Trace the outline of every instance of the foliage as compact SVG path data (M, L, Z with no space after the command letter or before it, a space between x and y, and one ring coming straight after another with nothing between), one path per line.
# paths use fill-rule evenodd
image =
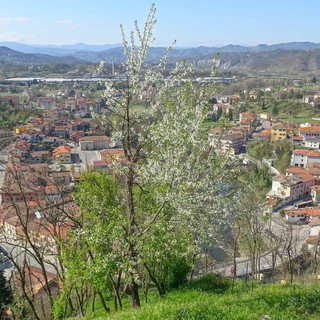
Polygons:
M292 286L286 286L278 284L266 284L246 283L241 281L237 281L232 292L231 288L226 288L223 294L207 291L202 289L202 284L196 285L192 288L178 291L168 294L165 298L146 305L144 308L135 312L129 311L125 311L109 316L110 320L140 320L151 319L155 320L166 319L196 320L201 319L215 320L228 319L232 320L245 319L251 320L262 319L262 316L267 315L272 319L291 320L314 320L319 319L320 313L320 308L317 302L320 297L320 293L316 284L296 284Z
M170 47L156 67L146 68L145 62L149 45L153 42L152 30L155 20L155 7L152 5L143 32L135 23L135 30L127 40L122 28L127 82L125 87L108 79L104 96L108 113L95 115L101 123L111 128L111 136L114 143L120 145L124 154L125 162L113 159L110 176L92 172L83 176L74 196L82 211L75 230L70 236L70 248L65 252L66 288L82 288L80 284L87 283L90 288L103 294L108 293L108 281L112 284L119 306L122 298L116 294L120 287L127 295L133 308L141 306L139 289L147 274L161 295L185 282L187 274L191 268L191 261L201 250L201 243L214 243L220 226L229 212L233 212L237 196L235 180L236 166L228 159L218 157L208 145L207 139L203 139L204 130L202 126L207 113L209 97L213 94L204 87L197 87L193 81L195 68L182 62L168 72L166 65ZM137 103L140 107L137 112Z
M250 185L254 188L257 195L262 199L266 198L265 197L266 192L270 189L272 182L271 178L269 174L268 169L265 165L259 166L255 165L251 165L247 171L242 174L239 178L240 182L242 182L245 186Z
M79 206L81 210L81 214L75 221L77 228L70 233L67 243L62 247L62 258L67 269L67 274L60 296L55 305L55 317L60 319L66 307L64 304L66 297L71 296L75 291L92 290L96 292L101 293L100 298L111 295L112 287L112 277L117 270L116 265L122 255L115 255L112 249L116 245L112 240L118 238L116 235L119 231L114 222L121 216L121 207L117 199L118 188L114 178L110 175L104 173L92 171L88 171L83 174L80 182L73 195L76 202Z
M263 159L270 159L272 156L273 148L272 144L267 141L251 140L247 145L247 152L249 156L255 159L257 159L261 161Z
M273 162L273 166L278 169L281 173L284 173L286 169L289 165L291 160L292 146L289 142L285 141L277 141L274 145L274 151L276 158Z
M229 289L231 287L232 283L231 279L226 277L221 276L219 275L211 274L202 277L199 279L194 280L190 281L184 286L182 288L183 291L189 291L194 290L203 292L214 293L223 293Z
M1 271L0 274L0 317L1 319L5 319L5 312L9 305L12 303L13 299L11 288L3 273L3 271Z
M17 124L25 122L30 116L40 117L42 114L41 110L35 109L21 109L23 108L7 105L0 105L0 128L11 128Z
M247 146L247 151L248 155L257 160L261 161L264 159L276 158L273 161L273 166L281 172L283 173L290 163L291 159L291 154L292 146L289 142L280 140L273 143L266 141L262 141L254 140L249 142Z

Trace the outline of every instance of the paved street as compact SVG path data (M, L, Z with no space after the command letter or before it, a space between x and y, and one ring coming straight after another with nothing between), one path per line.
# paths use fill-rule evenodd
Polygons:
M263 231L265 235L270 241L270 245L276 252L274 264L275 267L279 267L284 261L288 260L288 254L286 248L291 237L291 258L293 258L300 254L303 245L306 238L310 232L310 228L306 225L289 225L280 217L278 213L274 213L271 220ZM241 257L236 259L237 261L237 276L240 277L251 273L251 263L249 257ZM273 259L271 251L260 254L260 271L272 269ZM229 276L233 276L233 264L229 263L230 264L221 264L214 270L217 272Z
M75 159L77 154L80 162L81 170L84 171L88 168L89 164L90 164L95 160L100 160L100 155L99 151L91 150L93 151L82 151L81 152L80 147L78 147L71 149L72 154L72 156L73 154Z
M18 265L22 266L25 258L28 263L28 265L36 267L40 268L40 266L30 248L27 250L31 250L29 254L24 248L24 244L10 240L10 242L5 240L3 236L0 236L0 247L5 250L8 254L9 260L14 260ZM45 263L45 267L48 272L56 274L56 268L51 264L55 264L54 256L46 256L47 263ZM12 269L13 265L11 263L7 263L4 265L0 264L0 268L7 269Z

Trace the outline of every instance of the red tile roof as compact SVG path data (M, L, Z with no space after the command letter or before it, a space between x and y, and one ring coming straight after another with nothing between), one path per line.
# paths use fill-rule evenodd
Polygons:
M320 126L310 126L308 127L302 127L298 129L300 133L313 133L320 132Z
M309 157L320 157L320 152L315 150L301 149L296 149L292 151L293 154L298 155L305 155Z
M80 137L79 142L86 141L102 141L100 140L106 141L110 141L111 139L109 137L105 136L86 136L81 138Z
M260 132L256 134L256 136L261 137L267 137L271 136L271 131L272 130L267 129L263 130Z
M298 215L315 216L320 216L320 208L306 207L305 208L295 209L285 210L285 214L290 215Z
M287 168L286 171L287 174L295 174L308 173L308 172L305 168L295 167L289 167L291 168Z
M60 146L53 150L52 155L53 153L53 157L54 156L61 153L70 153L71 151L71 150L70 146L64 145L66 146Z
M283 124L279 122L279 123L274 124L271 128L273 130L279 129L290 130L294 130L294 127L293 127L289 125Z

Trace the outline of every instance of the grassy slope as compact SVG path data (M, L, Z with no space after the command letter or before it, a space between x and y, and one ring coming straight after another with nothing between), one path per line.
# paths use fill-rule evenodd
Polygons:
M317 284L302 284L290 286L277 284L267 285L261 285L250 283L238 282L231 293L231 286L216 290L211 290L209 281L207 286L191 287L168 294L165 298L152 299L153 301L145 305L139 310L125 310L109 316L104 316L96 317L91 315L85 318L99 320L105 319L116 320L161 320L167 319L178 320L210 320L220 319L255 320L260 319L263 315L267 315L273 320L293 320L297 319L302 320L313 320L320 319L320 292Z

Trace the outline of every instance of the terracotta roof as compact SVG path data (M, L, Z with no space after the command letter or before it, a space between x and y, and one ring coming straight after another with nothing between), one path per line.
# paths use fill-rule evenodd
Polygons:
M313 163L309 163L307 166L308 170L314 170L312 169L319 170L320 173L320 164L319 162L315 162Z
M293 136L291 139L295 141L303 141L303 138L299 136Z
M60 146L53 150L52 154L55 156L56 155L62 153L70 153L71 151L71 150L70 146L64 145L66 146Z
M247 120L252 120L256 118L257 117L255 113L247 111L247 112L240 113L241 117L244 118L249 119Z
M101 158L106 161L114 159L119 159L117 160L124 158L124 151L121 149L105 149L100 152Z
M274 125L270 128L274 130L275 129L281 129L290 130L294 130L294 127L290 126L291 125L286 125L279 122L279 123L274 124Z
M312 236L308 236L305 241L306 245L307 244L315 245L320 244L320 237L316 235Z
M108 165L113 162L110 160L109 163L103 160L93 160L92 162L94 166L101 166Z
M318 151L314 151L316 150L312 151L311 151L308 153L307 154L308 157L320 157L320 152Z
M45 278L41 269L36 267L31 266L25 267L22 271L24 274L25 280L29 288L26 289L31 292L33 293L31 294L36 294L41 290L44 288L46 281L45 283ZM56 275L48 272L46 272L47 282L51 285L55 283L59 286L59 283ZM13 277L13 282L18 281L22 281L20 280L19 280L21 276L18 272L14 272Z
M79 142L86 141L97 141L101 140L105 141L109 141L111 140L110 137L104 136L86 136L81 138L80 137Z
M256 136L261 137L267 137L271 136L271 130L266 129L264 130L263 130L260 132L256 134Z
M300 133L313 133L320 132L320 126L310 126L308 127L301 127L298 129Z
M268 198L266 201L267 205L273 206L277 204L277 199L273 198Z
M320 208L306 207L305 208L295 209L285 210L285 214L290 215L298 215L315 216L320 216Z
M314 180L315 178L309 173L301 173L303 174L298 174L298 177L304 182L311 181L309 180Z
M307 169L298 167L291 167L286 169L286 173L291 174L297 174L308 173Z
M305 155L309 157L320 157L320 151L304 149L296 149L292 151L293 154L298 155Z

